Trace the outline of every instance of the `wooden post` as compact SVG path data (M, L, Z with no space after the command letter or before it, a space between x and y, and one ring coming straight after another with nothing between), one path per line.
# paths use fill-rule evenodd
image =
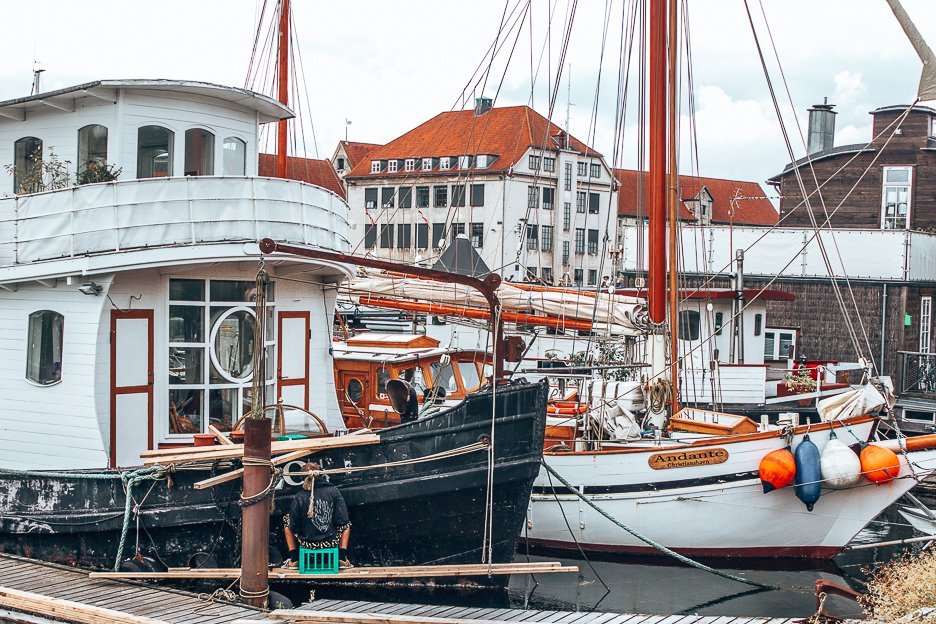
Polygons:
M268 597L269 534L270 510L269 503L267 499L242 509L242 564L240 582L240 594L242 601L249 605L263 608L267 607ZM261 419L247 418L244 423L245 435L244 456L243 493L244 498L257 495L269 486L271 475L271 468L263 463L271 460L271 421L265 418Z

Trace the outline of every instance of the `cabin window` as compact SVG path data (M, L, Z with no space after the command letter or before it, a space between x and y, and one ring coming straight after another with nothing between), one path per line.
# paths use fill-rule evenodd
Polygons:
M417 366L415 367L407 368L400 371L399 375L399 379L405 381L415 388L418 394L422 395L426 387L424 375L422 369Z
M909 227L910 197L910 192L912 180L912 167L884 167L883 175L882 224L882 229L905 229Z
M39 192L42 188L42 174L41 170L43 143L41 139L34 137L24 137L14 142L14 168L13 172L14 184L14 193L21 194Z
M214 135L207 130L200 128L195 128L185 131L185 163L184 170L186 176L206 176L214 175Z
M481 379L479 375L478 368L474 362L459 362L459 369L466 392L474 392L481 386Z
M160 126L151 125L139 128L138 133L137 162L137 178L169 177L173 175L173 161L174 133L170 130Z
M30 314L28 320L28 333L26 375L28 380L41 385L51 385L61 381L62 371L62 355L64 318L62 314L49 310L42 310Z
M230 430L234 423L251 410L254 353L257 344L256 283L252 280L223 280L169 279L168 362L169 412L168 434L189 435L206 431L209 424L224 432ZM268 396L272 396L275 382L275 323L274 288L272 284L267 289L262 347L266 352L266 370L262 373Z
M444 365L440 362L432 362L430 365L430 370L434 387L440 387L446 390L448 394L459 391L453 368L450 362Z
M700 335L700 312L693 310L684 310L679 312L678 317L678 336L680 340L694 341L699 339Z
M223 159L224 175L230 175L241 176L246 175L246 142L236 137L226 137L223 143ZM339 163L339 169L343 169L343 165Z
M358 405L363 397L363 385L360 380L352 378L348 383L345 390L347 400L354 404Z
M107 150L108 130L104 125L93 124L85 126L78 130L78 139L77 170L79 174L85 171L89 168L106 164L107 158Z
M763 316L762 314L754 314L754 335L759 336L762 334Z
M795 358L796 352L796 341L797 331L793 329L785 329L771 328L767 327L764 331L765 341L764 356L765 360L774 360L791 359Z
M387 398L387 385L391 378L389 372L386 368L382 368L377 371L377 393L380 398Z

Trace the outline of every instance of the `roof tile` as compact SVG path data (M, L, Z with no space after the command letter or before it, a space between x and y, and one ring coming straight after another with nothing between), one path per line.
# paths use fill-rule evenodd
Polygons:
M333 192L343 199L346 199L344 186L329 160L313 159L289 156L287 160L287 179L298 180L319 186ZM276 155L260 153L258 164L258 174L261 176L276 177Z

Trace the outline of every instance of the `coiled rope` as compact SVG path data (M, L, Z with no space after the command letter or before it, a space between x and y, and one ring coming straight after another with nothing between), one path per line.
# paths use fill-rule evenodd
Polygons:
M542 465L546 471L560 482L571 492L605 518L632 535L662 553L668 555L681 562L692 567L708 572L717 576L759 588L782 591L807 591L804 589L779 586L758 582L712 568L678 553L666 547L619 521L593 502L567 481L543 460Z

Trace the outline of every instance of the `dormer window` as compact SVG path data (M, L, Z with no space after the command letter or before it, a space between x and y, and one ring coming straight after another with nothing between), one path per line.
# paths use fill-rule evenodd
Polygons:
M405 160L404 167L405 172L415 172L415 159L410 158Z
M382 164L380 160L371 160L371 168L370 173L380 173L382 169Z
M488 167L491 161L491 157L487 155L478 155L476 158L476 168L484 168Z
M425 171L431 171L432 169L432 158L423 158L422 161L422 170Z
M440 160L440 170L446 171L451 169L451 161L450 157L442 157Z
M388 161L388 166L387 171L390 173L394 173L398 172L398 167L399 163L397 159L392 159Z
M459 169L470 169L472 162L472 156L460 156L459 159Z

